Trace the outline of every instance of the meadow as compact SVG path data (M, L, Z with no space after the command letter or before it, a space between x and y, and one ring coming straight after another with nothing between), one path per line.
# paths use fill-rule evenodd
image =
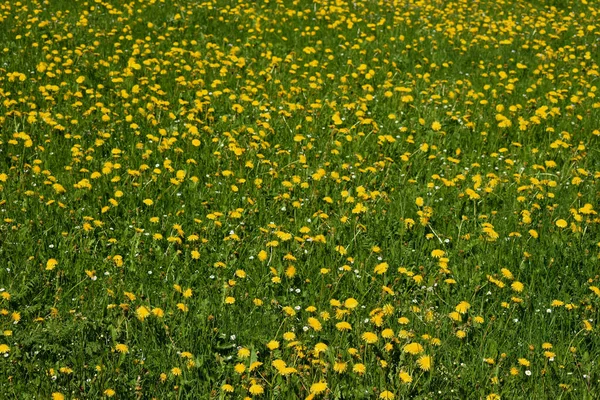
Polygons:
M195 0L0 0L0 399L592 399L600 397L600 92L600 2L596 0L429 0L386 1L362 0Z

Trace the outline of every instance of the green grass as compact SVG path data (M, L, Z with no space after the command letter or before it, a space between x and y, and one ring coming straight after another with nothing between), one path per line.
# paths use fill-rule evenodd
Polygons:
M203 1L78 2L4 2L0 7L0 345L0 390L4 398L154 398L158 399L295 398L593 399L600 388L598 325L600 242L600 131L598 2L522 1L487 2L263 1L259 2Z

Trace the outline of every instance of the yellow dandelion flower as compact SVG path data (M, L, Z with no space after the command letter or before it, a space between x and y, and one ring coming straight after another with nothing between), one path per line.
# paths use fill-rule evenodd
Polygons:
M158 318L160 318L164 317L164 311L162 309L158 308L153 308L152 310L152 314Z
M530 236L534 238L535 239L537 239L539 236L538 232L535 230L532 229L530 230L529 231Z
M357 300L353 298L347 298L344 303L344 307L348 308L349 309L353 309L357 307L358 305L359 304Z
M361 337L366 343L371 344L376 343L378 340L378 335L372 332L365 332Z
M347 363L341 362L335 362L333 368L335 372L339 374L344 373L347 369Z
M326 390L328 386L326 382L324 381L320 381L311 385L310 389L310 393L315 395L318 394L322 393Z
M512 272L506 268L502 268L501 271L502 275L506 278L511 280L514 279Z
M336 329L338 329L340 331L348 331L352 329L351 325L348 322L344 321L343 321L336 324Z
M515 291L518 292L522 292L524 288L524 286L521 282L517 281L515 281L511 284L511 288Z
M422 345L416 342L415 342L407 344L403 348L403 352L408 353L414 355L418 354L424 351L424 349Z
M431 256L438 259L444 256L445 255L445 251L438 249L436 249L431 252Z
M277 341L273 340L269 342L268 341L267 345L266 345L269 350L274 350L279 348L280 343Z
M136 315L139 320L143 322L150 314L150 312L147 307L143 306L141 306L136 309Z
M381 335L383 338L390 339L394 337L394 331L388 327L381 332Z
M258 254L258 259L261 261L265 261L267 259L268 255L266 251L265 250L261 250Z
M49 270L53 270L58 264L58 262L56 259L52 258L48 260L46 264L46 268L44 269L51 271Z
M260 395L264 393L264 390L262 386L255 383L250 386L248 390L253 395Z
M221 386L221 390L224 392L229 393L233 393L234 391L234 387L232 385L228 384L224 384Z
M379 264L374 268L374 272L379 275L383 274L388 270L389 266L390 265L386 262L384 262Z
M120 353L125 354L129 352L129 349L127 345L123 344L118 344L115 346L115 350Z
M399 376L400 380L404 383L411 383L413 380L412 376L407 372L403 370L401 370L399 374Z
M427 355L424 355L417 360L417 364L421 370L425 371L429 371L431 369L432 365L432 357Z
M465 314L471 306L468 302L464 301L462 301L456 306L455 310L460 313L463 314Z
M234 366L234 371L239 374L241 374L245 372L246 368L245 364L239 363Z
M240 358L244 359L249 357L251 353L250 354L250 350L244 347L241 347L238 351L237 356Z
M556 226L560 228L564 228L568 226L568 225L567 221L563 219L560 219L555 222Z
M360 363L358 363L353 366L353 372L354 372L360 375L364 374L366 372L366 368L364 364Z
M322 327L322 326L319 320L313 317L309 317L311 318L308 318L308 325L316 331L321 331Z

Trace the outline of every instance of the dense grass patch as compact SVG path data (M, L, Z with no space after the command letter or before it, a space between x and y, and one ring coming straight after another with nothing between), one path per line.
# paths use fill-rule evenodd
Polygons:
M598 324L600 299L600 236L598 211L600 195L599 5L598 1L255 1L61 1L5 1L0 6L0 388L1 398L314 399L405 398L484 399L595 398L600 389Z

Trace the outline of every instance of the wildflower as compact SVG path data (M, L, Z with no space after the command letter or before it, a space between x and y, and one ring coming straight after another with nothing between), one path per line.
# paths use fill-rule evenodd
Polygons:
M153 308L152 310L152 314L158 318L160 318L164 317L164 311L162 309L158 308Z
M519 364L523 366L528 367L530 366L530 362L527 359L523 358L519 358L518 361Z
M225 298L225 304L231 305L235 303L235 301L236 301L234 297L229 296Z
M243 347L239 349L237 355L238 357L244 359L249 357L250 355L250 350L244 347Z
M117 393L114 390L109 388L110 389L107 389L102 393L108 397L112 397Z
M456 311L462 314L465 314L471 306L468 302L464 301L462 301L455 307Z
M378 340L378 338L376 334L372 332L365 332L364 334L363 332L362 338L366 343L371 344L376 343Z
M395 396L392 392L385 390L380 394L379 398L385 400L392 400L396 397Z
M234 371L239 374L241 374L245 372L246 368L245 364L239 363L234 366Z
M423 346L416 342L415 342L408 344L403 347L403 352L408 353L414 355L418 354L424 351L424 350Z
M381 332L381 335L383 338L390 339L394 337L394 331L388 327Z
M224 384L221 386L221 390L224 392L229 393L233 393L234 391L234 387L232 385L228 384Z
M322 343L317 343L314 348L314 352L315 356L317 356L321 353L326 351L328 348L328 346L326 344Z
M115 346L115 350L120 353L125 354L129 352L129 349L127 345L123 344L118 344Z
M45 269L49 271L54 269L58 264L58 262L56 259L52 258L48 260L46 264L46 268Z
M413 379L409 373L403 370L401 370L399 374L399 376L400 380L404 383L410 383L414 380Z
M319 394L324 392L327 388L327 383L324 381L320 381L311 385L310 389L310 393L315 394Z
M388 270L389 266L390 265L386 262L384 262L379 264L374 268L374 272L379 275L383 274Z
M172 368L171 371L172 375L176 376L180 376L182 374L182 370L180 368L176 367Z
M262 386L255 383L251 385L248 390L253 395L260 395L264 393L264 390Z
M267 348L270 350L274 350L279 348L280 343L277 341L273 340L267 343Z
M260 261L264 261L266 260L268 256L266 251L262 250L258 253L258 258Z
M358 363L353 366L353 372L354 372L360 375L364 374L366 372L366 368L364 364L360 363Z
M64 400L65 398L66 397L62 394L58 392L54 392L53 394L52 392L52 400Z
M340 331L348 331L352 329L351 325L347 322L343 321L336 324L336 328Z
M346 371L347 367L347 363L341 362L336 362L333 367L334 371L339 374L343 373Z
M347 298L344 303L344 307L345 307L349 309L353 309L357 307L358 306L358 302L356 299L352 298Z
M417 365L424 371L429 371L431 368L432 364L432 360L431 356L425 355L424 355L417 360Z
M515 281L511 284L511 288L515 291L518 292L522 292L524 288L524 286L521 282L517 281Z
M438 249L431 251L431 256L438 259L444 256L445 254L446 253L442 250Z
M319 320L313 317L309 317L308 320L308 325L316 331L321 331L322 327L322 326Z
M139 320L143 322L150 314L150 311L144 306L139 306L136 311L136 315Z

